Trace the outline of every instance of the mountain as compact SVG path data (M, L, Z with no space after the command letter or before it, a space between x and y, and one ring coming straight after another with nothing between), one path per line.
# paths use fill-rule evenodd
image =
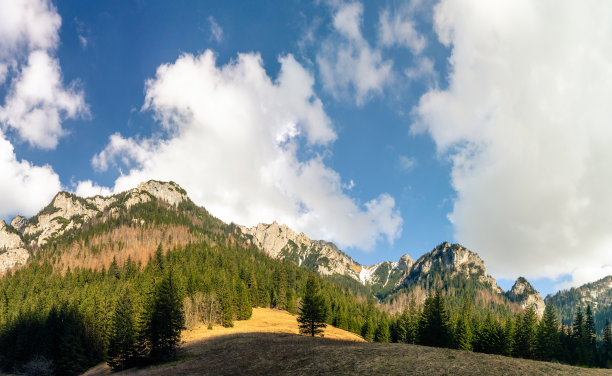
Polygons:
M297 233L287 226L276 223L259 225L253 227L235 226L235 232L247 243L256 247L272 258L290 262L325 276L342 279L344 285L367 291L394 307L391 312L403 309L408 300L407 296L411 294L419 304L423 302L427 291L433 288L453 287L444 289L446 294L460 298L468 289L474 297L479 290L482 302L500 305L516 303L523 306L533 301L538 303L538 312L544 306L538 294L520 299L521 294L509 292L506 296L494 279L486 273L485 263L477 254L458 244L442 243L415 261L405 254L397 262L385 261L371 266L361 265L339 249L335 244L322 240L312 240L303 233ZM147 228L146 211L130 219L130 223L116 223L114 227L109 225L108 232L95 238L99 248L105 251L84 261L77 256L86 251L87 244L67 244L65 234L77 234L85 228L102 223L113 223L132 208L146 203L153 204L149 209L155 211L156 202L174 208L195 206L189 199L185 190L173 182L166 183L153 180L139 184L136 188L108 197L98 196L83 198L67 192L60 192L52 199L51 203L30 219L17 215L8 226L3 221L0 227L0 257L0 273L13 267L26 263L30 255L52 243L57 243L61 238L68 249L60 253L63 269L83 265L107 265L112 261L112 248L128 246L126 252L113 256L123 263L127 257L143 262L167 236L173 239L172 244L183 245L198 238L193 230L187 230L202 221L195 215L183 220L183 225L169 224L164 229L152 228L144 239L134 240L134 236L142 236L142 229L133 226L134 222ZM216 228L230 226L214 218ZM517 290L522 285L515 285Z
M522 309L532 305L541 319L545 309L545 303L541 296L524 277L519 277L511 289L506 294L510 300L521 305Z
M474 296L479 295L478 299L485 305L490 303L500 308L504 312L517 312L523 301L506 296L493 277L487 274L485 263L477 254L458 244L442 243L429 252L420 257L416 262L406 254L396 262L386 261L370 266L361 265L343 252L332 243L319 240L312 240L302 233L298 234L288 227L275 222L271 224L259 224L253 227L240 226L241 231L249 242L260 249L271 257L291 262L327 276L339 276L353 280L370 289L372 294L387 304L387 309L391 312L400 312L409 301L408 296L412 296L419 305L423 302L428 291L433 288L443 288L450 283L455 287L445 290L445 294L455 296L456 306L467 290ZM539 299L537 310L543 309L543 302Z
M605 324L606 318L612 319L612 274L597 281L583 285L578 287L560 291L553 295L548 295L545 299L546 304L553 304L564 325L571 325L578 306L580 306L584 309L587 305L591 306L597 331L600 332Z

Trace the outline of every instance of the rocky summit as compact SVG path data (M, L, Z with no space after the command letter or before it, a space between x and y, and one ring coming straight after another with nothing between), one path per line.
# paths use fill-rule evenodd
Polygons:
M538 316L541 318L545 309L545 303L539 292L535 290L529 282L524 277L519 277L511 289L506 294L511 301L518 303L524 308L529 306L533 306Z
M110 217L119 211L119 206L123 206L129 209L133 205L154 200L159 200L171 206L177 206L188 198L185 190L173 182L161 182L152 180L140 184L134 189L107 197L99 196L82 198L68 192L59 192L47 206L36 215L29 219L19 215L12 219L10 226L0 219L0 273L16 266L24 264L29 258L32 250L45 244L55 237L73 229L79 229L94 218L101 217L106 211ZM31 248L29 252L26 248Z

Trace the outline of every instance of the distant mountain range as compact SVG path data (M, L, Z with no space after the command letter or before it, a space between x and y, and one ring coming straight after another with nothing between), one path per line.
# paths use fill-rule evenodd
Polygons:
M513 312L532 304L541 316L546 303L555 305L565 324L571 322L576 304L591 304L596 314L597 325L601 327L604 319L612 317L612 276L574 289L561 291L543 300L538 292L522 277L518 278L511 290L504 292L497 284L496 280L487 273L484 261L475 253L458 244L442 243L415 261L406 254L396 261L385 261L371 266L361 265L330 242L310 239L303 233L297 233L287 226L275 222L271 224L259 224L253 227L235 226L236 234L271 257L291 262L347 284L358 285L375 296L391 312L401 311L411 298L420 303L429 289L440 288L451 298L450 302L457 305L464 294L468 294L484 305L495 306L502 310ZM99 196L84 198L65 192L58 193L47 207L31 218L16 216L9 225L0 219L0 273L26 263L37 250L65 234L79 231L86 223L112 220L120 210L140 203L160 201L177 208L194 206L184 189L172 182L148 181L131 190L107 197Z

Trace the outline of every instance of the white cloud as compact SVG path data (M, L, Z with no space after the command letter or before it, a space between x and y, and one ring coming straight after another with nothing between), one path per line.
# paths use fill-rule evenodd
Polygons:
M88 111L81 91L73 87L67 89L63 87L60 69L58 62L43 51L37 50L30 53L26 66L22 67L20 75L15 78L12 86L5 100L5 105L0 108L0 122L5 125L16 129L22 139L28 141L31 145L47 149L55 148L59 138L66 132L62 127L62 120L66 118L74 118Z
M399 159L399 164L401 169L405 171L409 171L410 170L416 166L416 159L413 157L408 157L400 154Z
M66 118L72 118L84 114L87 110L82 93L73 87L65 88L62 83L60 65L54 56L59 40L58 30L61 24L61 19L52 3L46 0L17 0L13 1L0 1L0 85L5 93L4 104L0 106L0 170L2 176L0 180L0 218L13 214L32 215L49 202L53 196L61 187L59 178L50 165L37 166L25 160L18 159L6 131L10 128L14 129L19 137L32 145L43 148L52 148L56 146L59 137L65 133L60 123Z
M58 140L65 132L62 126L62 121L67 118L74 118L87 114L88 109L81 91L72 86L65 88L62 82L61 70L57 59L52 57L59 42L58 31L61 24L61 19L50 2L43 0L20 0L0 3L0 66L0 77L4 83L8 77L10 84L3 104L0 108L0 123L5 131L8 127L14 128L22 139L34 146L47 149L56 147Z
M88 42L87 38L82 35L78 35L79 43L80 43L82 48L85 49L87 48Z
M75 194L81 197L91 197L99 195L102 196L109 196L113 194L112 190L106 187L101 186L90 180L79 181L75 190Z
M345 97L354 95L356 104L361 105L373 95L381 93L385 85L389 83L392 77L392 61L384 60L379 49L371 47L369 43L365 40L361 32L361 27L363 8L362 3L354 2L340 4L335 9L333 24L336 33L324 42L316 59L325 89L337 98Z
M51 198L62 188L58 176L49 165L36 166L24 160L17 160L13 147L9 141L8 142L4 135L0 130L0 171L2 171L2 177L0 180L0 218L18 214L29 216L36 214L40 209L50 202Z
M451 48L449 84L446 90L434 89L422 96L415 110L417 121L412 128L413 132L430 132L440 152L448 155L453 163L452 184L458 195L450 218L454 224L457 240L481 254L496 277L513 278L520 274L535 277L556 277L565 273L574 275L571 284L583 282L586 274L596 277L608 272L612 261L612 196L609 191L612 186L612 107L609 103L612 93L612 51L609 46L612 35L609 16L612 12L612 4L607 2L583 3L564 1L543 1L484 2L483 1L441 1L434 9L435 28L441 42Z
M212 16L209 16L208 19L210 26L211 38L215 40L218 44L219 43L223 40L223 30L221 27Z
M380 15L379 22L379 34L382 45L388 47L397 45L409 48L414 55L419 55L426 46L426 38L417 31L413 20L414 12L413 8L404 7L403 9L392 14L388 9L383 10Z
M336 135L320 101L313 92L313 77L290 55L280 58L281 70L274 82L267 75L257 54L240 54L237 59L219 68L211 50L197 56L183 55L176 62L160 66L154 79L147 81L144 109L152 111L166 134L143 140L126 139L113 135L107 148L95 157L93 164L103 170L124 157L137 166L116 181L114 191L131 188L141 181L152 178L175 181L183 186L194 200L222 219L247 225L278 220L312 237L332 240L340 245L369 250L381 239L391 241L400 235L402 221L392 196L383 194L362 205L343 192L343 184L338 173L326 166L322 157L311 151L329 146L335 140ZM308 157L297 157L305 142Z

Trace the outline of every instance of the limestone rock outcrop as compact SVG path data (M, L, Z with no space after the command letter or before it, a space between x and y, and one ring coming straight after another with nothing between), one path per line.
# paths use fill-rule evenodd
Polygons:
M0 274L5 272L5 271L18 265L25 264L30 256L29 252L23 248L23 242L19 233L12 227L7 226L3 220L0 220Z
M18 215L13 218L11 222L11 225L13 228L21 233L23 233L28 222L26 217Z
M362 266L337 248L333 243L317 240L311 240L303 233L298 234L286 225L279 225L276 221L271 224L259 224L251 228L240 226L242 232L250 242L262 250L271 257L284 260L292 261L301 266L301 265L315 269L322 275L329 275L333 274L348 275L357 279Z
M535 290L529 282L524 277L519 277L511 289L506 294L511 301L518 303L524 308L531 306L533 306L539 318L542 318L545 308L545 303L539 292Z
M475 278L483 284L488 285L497 293L502 293L503 291L497 284L496 280L486 273L486 267L484 262L477 254L458 244L451 244L444 242L428 253L424 255L415 262L411 269L409 278L418 278L432 270L448 273L450 277L461 275L468 279Z

